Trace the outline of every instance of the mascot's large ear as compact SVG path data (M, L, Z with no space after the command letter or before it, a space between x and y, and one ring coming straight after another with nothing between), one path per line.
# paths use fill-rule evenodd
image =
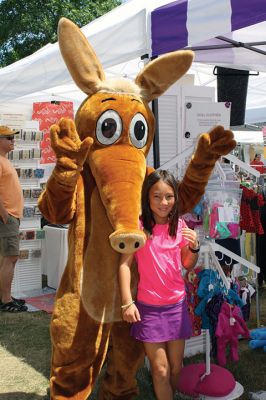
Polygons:
M184 75L190 67L194 57L194 53L189 50L183 50L166 54L148 63L135 79L136 84L141 87L143 92L142 97L148 102L162 95L170 86Z
M73 79L79 88L88 95L95 93L97 90L99 83L105 79L105 75L102 67L93 49L86 38L76 24L65 18L61 18L58 25L58 35L59 45L63 58Z

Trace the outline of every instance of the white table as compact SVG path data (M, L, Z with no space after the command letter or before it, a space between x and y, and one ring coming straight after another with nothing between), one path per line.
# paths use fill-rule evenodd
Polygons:
M68 252L68 240L67 242L68 229L64 228L55 227L47 225L43 229L45 232L45 238L43 242L42 261L42 270L43 274L47 274L47 284L49 287L57 289L59 285L60 281L62 275L67 262Z

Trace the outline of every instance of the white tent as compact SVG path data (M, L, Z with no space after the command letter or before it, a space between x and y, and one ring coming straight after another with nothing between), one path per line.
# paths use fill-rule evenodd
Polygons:
M238 42L248 42L248 45L234 48L231 45L225 48L212 50L197 50L196 55L196 60L229 67L251 70L266 71L266 55L252 51L246 47L256 47L261 53L266 49L265 42L262 44L266 30L266 7L265 0L221 0L184 0L171 3L167 0L131 0L92 22L81 29L94 48L105 69L111 74L136 75L141 56L154 54L155 41L152 37L152 20L155 27L154 16L158 15L168 7L174 6L178 16L182 16L183 25L181 24L182 33L186 46L217 46L217 38L214 43L209 41L217 36ZM72 100L78 103L85 97L74 84L62 59L59 48L57 43L47 45L34 54L0 70L0 80L1 102L6 102L16 99L16 101L35 101L49 100L49 96ZM265 96L265 84L260 82L256 90ZM165 35L172 35L167 30L167 23L163 28ZM174 48L180 48L180 43L174 41ZM253 97L251 101L254 108L258 107ZM206 75L210 74L205 67ZM175 37L170 40L172 44ZM234 30L239 27L243 29Z

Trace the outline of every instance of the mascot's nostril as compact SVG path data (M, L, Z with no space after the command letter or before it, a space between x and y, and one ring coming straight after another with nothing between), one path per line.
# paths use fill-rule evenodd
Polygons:
M135 248L137 248L141 245L140 244L139 242L135 242Z
M119 242L119 247L120 249L124 249L125 247L125 243L121 242L120 244Z

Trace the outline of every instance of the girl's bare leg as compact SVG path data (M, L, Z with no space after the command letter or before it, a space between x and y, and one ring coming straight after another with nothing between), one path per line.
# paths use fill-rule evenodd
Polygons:
M145 342L144 347L145 351L150 363L154 389L156 396L156 400L173 400L173 392L172 387L170 381L170 367L167 356L166 347L166 343L149 343Z
M169 364L170 368L170 383L174 394L176 392L180 371L182 367L183 361L185 344L185 340L183 339L178 339L180 340L170 341L166 343L166 351Z

